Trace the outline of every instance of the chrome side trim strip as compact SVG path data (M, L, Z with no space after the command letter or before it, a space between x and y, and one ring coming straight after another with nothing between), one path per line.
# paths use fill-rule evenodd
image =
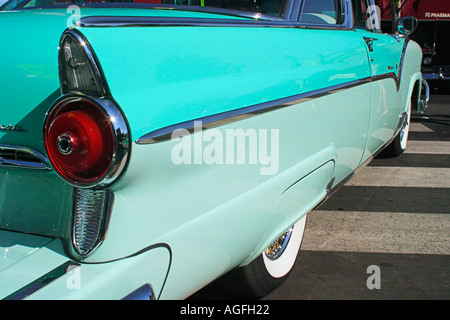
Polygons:
M301 103L307 100L315 99L373 81L378 81L386 79L393 79L395 83L397 93L400 89L402 71L406 50L410 39L405 39L398 68L398 75L394 72L368 77L329 87L301 94L279 99L264 103L225 112L188 121L176 124L150 132L134 141L138 144L150 144L170 140L174 131L179 129L183 129L190 133L194 132L194 130L206 129L221 126L233 122L244 119L263 113L287 107ZM201 129L199 126L201 123Z
M270 18L260 15L251 17L251 20L237 19L196 18L162 17L128 16L95 16L83 17L75 22L75 26L81 28L100 28L123 27L255 27L292 28L301 28L343 30L348 30L352 28L347 20L344 24L339 25L313 24L302 23L294 21L282 20Z
M83 17L74 23L76 27L146 27L169 26L194 26L227 27L237 26L248 27L274 27L283 28L290 27L343 30L348 30L353 29L353 24L350 1L343 1L343 12L345 18L342 24L336 25L298 23L300 11L300 1L291 0L287 0L280 16L276 16L234 9L230 9L184 5L175 5L159 4L155 5L147 4L134 4L133 6L139 8L151 8L155 10L167 10L180 11L199 12L232 17L230 18L194 18L172 17L162 17L130 16L121 17L117 16L95 16ZM97 7L101 4L84 4L85 7ZM121 7L119 2L108 5L115 7ZM243 19L233 19L234 16Z
M400 78L393 72L392 72L385 74L381 75L377 75L372 77L373 81L383 80L384 79L388 79L390 78L394 80L396 88L397 93L398 92L400 88Z
M32 169L51 170L49 164L48 158L41 153L33 149L21 146L5 145L0 145L0 167L5 166L23 168Z
M26 298L37 291L69 272L75 267L81 266L80 264L70 261L68 261L44 275L43 276L20 289L3 299L4 300L22 300Z
M215 27L234 27L238 26L249 27L294 27L293 23L285 20L271 19L259 15L257 20L253 16L251 20L237 19L196 18L170 17L157 17L135 16L89 16L87 17L83 17L75 22L75 26L83 28L100 27L150 27L173 26L192 26Z
M275 100L255 105L208 116L180 123L150 132L136 140L136 144L150 144L170 140L174 131L181 129L187 130L190 133L200 129L199 124L202 129L207 129L220 126L244 119L252 117L256 115L283 108L292 106L309 100L318 98L352 88L373 81L372 77L369 77L353 81L338 85L301 94ZM177 134L177 137L182 136Z
M210 14L212 15L227 16L239 18L255 19L256 15L261 19L275 21L284 21L284 16L289 17L295 0L288 0L286 5L279 17L271 15L262 14L257 12L253 13L253 12L235 9L230 9L206 6L183 5L163 4L135 3L132 4L131 8L136 9L150 9L160 11L174 11L204 13ZM130 4L126 3L114 2L112 3L84 3L83 8L123 8L130 9ZM60 7L67 7L67 5L63 6ZM55 5L51 6L55 8Z

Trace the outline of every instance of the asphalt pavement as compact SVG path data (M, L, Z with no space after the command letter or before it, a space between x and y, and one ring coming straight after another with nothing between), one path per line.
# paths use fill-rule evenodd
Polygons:
M377 158L364 168L348 183L308 216L305 234L299 255L291 275L283 285L262 300L357 300L386 299L401 300L418 299L450 300L450 106L450 95L431 95L428 110L423 114L413 113L408 145L405 153L396 158ZM194 295L192 299L240 299L222 292L213 283Z
M264 299L270 300L313 299L391 299L400 300L417 299L448 300L450 296L450 105L450 95L432 95L426 114L412 114L411 129L406 152L399 157L390 159L376 158L347 184L320 207L309 215L301 250L290 278L277 290ZM374 265L379 277L378 288L375 278Z

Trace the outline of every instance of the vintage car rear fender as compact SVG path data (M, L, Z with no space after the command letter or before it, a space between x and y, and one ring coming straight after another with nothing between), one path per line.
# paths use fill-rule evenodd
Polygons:
M99 59L112 95L125 112L131 127L134 141L150 132L186 121L271 101L367 78L370 74L365 48L362 39L352 31L339 30L331 31L287 28L226 27L157 27L83 27L78 29L89 41Z
M306 214L308 213L322 201L325 199L332 186L335 166L335 161L329 161L298 181L283 192L275 207L265 235L262 238L261 242L253 253L241 265L245 265L250 262L263 251L278 237L286 230L293 225Z
M58 71L58 47L62 33L67 28L71 12L63 9L22 10L13 12L0 12L0 30L6 30L2 34L2 41L8 44L8 48L0 51L0 126L12 126L15 130L0 130L0 146L2 153L4 146L13 150L23 148L42 158L39 170L6 166L1 159L0 182L0 228L54 237L65 237L69 211L71 204L72 187L65 183L52 171L46 158L43 143L43 125L45 116L51 106L61 95ZM91 9L83 8L82 15L105 15L119 15L126 12L127 16L152 14L154 16L174 16L173 12L168 10L112 9ZM186 17L220 17L220 15L190 12L178 13ZM29 203L34 203L34 209L30 210ZM229 19L238 19L236 16Z
M321 201L337 171L341 176L358 166L365 144L364 133L367 128L368 109L364 116L365 123L361 122L361 109L351 107L347 102L348 96L358 99L369 87L371 83L285 108L212 129L224 135L227 130L268 130L279 129L279 169L276 175L260 175L261 164L222 164L210 165L206 163L174 164L171 153L182 140L173 140L147 145L136 144L127 171L111 189L116 194L107 236L101 246L86 261L105 261L129 254L151 243L162 242L169 244L173 253L173 264L162 298L183 298L220 275L246 261L250 255L254 256L262 246ZM283 215L275 209L285 190L330 160L333 164L332 171L328 165L320 175L310 174L309 186L302 183L299 187L311 190L314 196L308 199L300 198L287 214ZM201 139L201 131L182 139L191 139L192 145ZM361 132L360 137L355 137L353 129ZM322 126L316 126L316 116L320 119ZM332 112L336 107L341 111L337 114ZM315 138L315 143L310 143L311 136ZM186 274L194 275L187 278Z
M416 111L420 111L420 104L422 84L421 64L422 62L422 51L420 47L416 42L410 40L407 41L403 59L404 59L401 77L400 89L402 93L401 99L401 112L407 111L409 107L409 99L412 99L412 108L417 107Z
M102 27L87 27L78 29L89 41L99 60L112 95L127 116L134 141L149 132L187 121L288 97L315 92L314 97L306 96L281 108L215 128L224 136L227 129L258 130L279 130L280 164L276 175L261 175L259 165L209 165L203 162L176 165L171 153L181 141L173 140L150 144L135 144L127 171L112 188L115 199L107 236L102 244L86 261L105 261L129 254L150 243L161 242L169 244L173 253L173 264L163 296L181 298L245 261L273 236L281 232L323 198L333 176L339 181L352 172L360 163L366 144L370 110L370 73L365 45L361 37L352 31L332 31L280 28L175 27ZM329 161L333 163L333 173L327 167L326 174L312 175L316 196L299 206L284 220L273 210L287 188ZM320 37L327 48L310 46ZM194 141L202 141L201 132L188 137ZM317 162L307 162L316 156ZM186 274L194 275L187 279Z
M0 231L0 299L14 300L21 299L72 299L122 299L134 293L138 289L144 286L150 286L154 300L160 297L170 267L171 259L170 248L164 244L157 244L146 248L135 254L120 260L96 264L82 264L71 261L65 256L60 240L6 231Z
M72 11L65 8L51 9L8 11L0 11L0 30L2 30L2 42L8 44L7 49L0 50L0 94L1 98L0 115L0 125L11 125L22 128L23 132L8 132L0 131L0 143L28 147L43 153L42 136L44 116L52 104L61 95L58 71L58 47L62 33L73 22L71 17ZM180 16L201 18L212 17L222 17L218 15L194 12L175 12L167 10L123 9L116 8L98 9L82 8L80 17L92 15L100 16L105 15L113 15L142 16L149 15L160 17ZM110 39L119 45L123 45L123 41ZM128 60L125 56L119 57L114 58ZM226 17L230 19L238 19L238 17ZM135 52L135 48L130 48L130 52ZM124 78L124 84L128 81Z
M50 9L7 11L0 12L0 30L2 30L2 41L9 45L0 51L0 94L1 98L0 113L0 126L11 126L21 130L13 131L0 131L0 144L27 147L44 154L42 138L44 117L54 101L61 95L58 71L58 47L62 33L71 23L71 11L64 8ZM81 12L81 17L88 15L113 15L142 16L149 15L160 17L180 16L201 18L212 17L221 17L220 15L194 12L175 13L170 10L157 10L100 8L94 9L84 8ZM240 19L237 17L226 17L230 19ZM124 79L124 83L129 80ZM121 41L116 42L120 45ZM123 57L119 59L127 59Z
M2 42L5 43L0 51L0 94L1 98L0 115L0 125L12 125L21 131L0 131L0 144L14 145L31 148L43 153L42 136L42 129L45 114L53 102L60 95L57 58L59 38L66 27L64 14L43 15L38 13L39 9L32 12L0 12L0 28L2 32Z
M125 254L130 250L135 250L146 243L162 241L170 245L173 255L173 263L162 298L167 299L176 299L185 298L194 291L235 267L250 261L263 250L264 245L271 242L280 234L325 198L327 191L333 180L335 152L334 147L329 147L275 176L265 179L255 179L255 174L248 174L256 169L246 165L239 168L198 165L189 169L164 166L148 167L149 175L130 169L130 178L140 180L151 179L155 181L145 184L134 179L135 184L117 186L115 205L110 224L108 234L103 244L89 257L87 261L105 260L116 254ZM168 180L174 181L172 186L167 185ZM124 234L133 234L133 237L123 237ZM327 163L315 170L319 163ZM297 182L295 177L306 177ZM215 179L223 181L223 185L218 184ZM286 190L289 185L293 186Z
M30 155L37 155L42 161L32 162L37 165L41 168L31 170L24 168L5 166L2 158L0 163L0 229L12 230L48 236L61 236L64 232L63 222L71 199L71 187L63 183L55 173L49 170L42 141L43 124L45 115L52 103L60 96L57 58L59 38L66 27L67 16L64 11L55 11L51 14L46 14L39 10L33 10L26 12L0 12L0 26L3 44L0 53L0 126L12 126L15 130L0 130L0 150L3 156L5 146L13 151L22 148L27 151L23 153L25 161L31 161Z
M170 140L149 145L135 144L127 171L117 183L111 187L115 197L108 233L102 245L88 258L92 261L105 261L129 254L154 241L172 243L166 236L167 233L176 233L194 226L199 232L192 232L188 238L194 237L197 242L207 238L209 245L213 248L209 233L218 238L222 233L210 230L207 225L223 226L223 230L231 229L242 228L240 235L249 239L245 245L241 245L242 252L252 252L260 240L278 199L287 188L328 161L333 160L336 165L334 176L338 182L358 166L364 150L368 118L368 109L363 114L360 104L357 109L348 104L348 97L362 97L371 84L367 84L330 95L212 129L218 135L225 137L227 130L265 131L270 139L272 131L278 135L279 159L279 163L264 164L260 163L250 164L248 158L244 164L227 163L224 155L223 163L212 165L205 162L202 153L198 163L194 163L194 149L190 163L175 163L173 153L182 140ZM209 142L203 139L203 131L182 139L190 139L193 149L198 142L207 148ZM273 175L262 175L261 170L270 166L274 168ZM320 119L321 127L310 119ZM234 221L244 221L236 227ZM329 181L325 181L322 186L324 190ZM316 143L310 143L313 136ZM124 237L128 233L134 237ZM339 112L333 113L336 108Z
M45 247L52 244L52 238L42 237L0 230L0 299L11 297L16 292L24 292L22 289L32 283L39 278L68 261L67 257L56 253Z
M165 284L171 264L171 257L170 248L164 244L155 244L129 257L106 263L90 264L85 263L73 265L65 274L54 281L35 292L29 299L46 300L57 299L82 300L96 300L141 299L145 300L150 299L159 299L165 287ZM143 296L137 292L146 285L151 288L151 297L147 296Z

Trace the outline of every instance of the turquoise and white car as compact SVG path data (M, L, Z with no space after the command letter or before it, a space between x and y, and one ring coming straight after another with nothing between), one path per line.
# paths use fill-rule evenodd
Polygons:
M408 37L415 19L403 18L397 34L383 34L379 29L379 16L373 0L232 0L146 0L115 2L110 1L10 0L0 8L0 27L3 45L0 60L0 299L183 299L220 277L223 288L253 297L263 297L288 277L299 252L307 215L381 151L397 156L406 149L411 110L425 111L427 101L420 93L428 88L420 73L422 49Z

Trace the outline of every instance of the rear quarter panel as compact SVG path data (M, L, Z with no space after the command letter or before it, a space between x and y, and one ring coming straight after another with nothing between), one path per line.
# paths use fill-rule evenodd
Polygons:
M272 132L278 132L276 143L269 145L269 152L278 153L275 175L261 175L262 164L222 164L210 165L204 162L178 165L173 162L172 152L181 141L175 140L148 145L134 144L127 173L112 188L116 196L108 234L103 244L88 260L99 261L122 256L155 242L169 243L173 251L173 262L165 291L170 292L177 286L179 297L185 295L254 256L267 241L266 237L274 237L305 214L326 195L326 187L334 176L339 181L359 165L366 143L370 103L367 98L370 94L370 83L300 101L291 106L215 128L225 138L227 130L264 130L270 139ZM127 116L134 140L151 131L181 122L363 79L370 75L364 43L351 31L278 28L178 27L156 27L152 28L80 28L90 42L100 61L112 94ZM283 214L275 210L278 201L286 189L327 162L331 164L324 174L313 176L303 190L315 195L299 202L297 209ZM208 144L202 132L181 139L203 142L202 151Z

